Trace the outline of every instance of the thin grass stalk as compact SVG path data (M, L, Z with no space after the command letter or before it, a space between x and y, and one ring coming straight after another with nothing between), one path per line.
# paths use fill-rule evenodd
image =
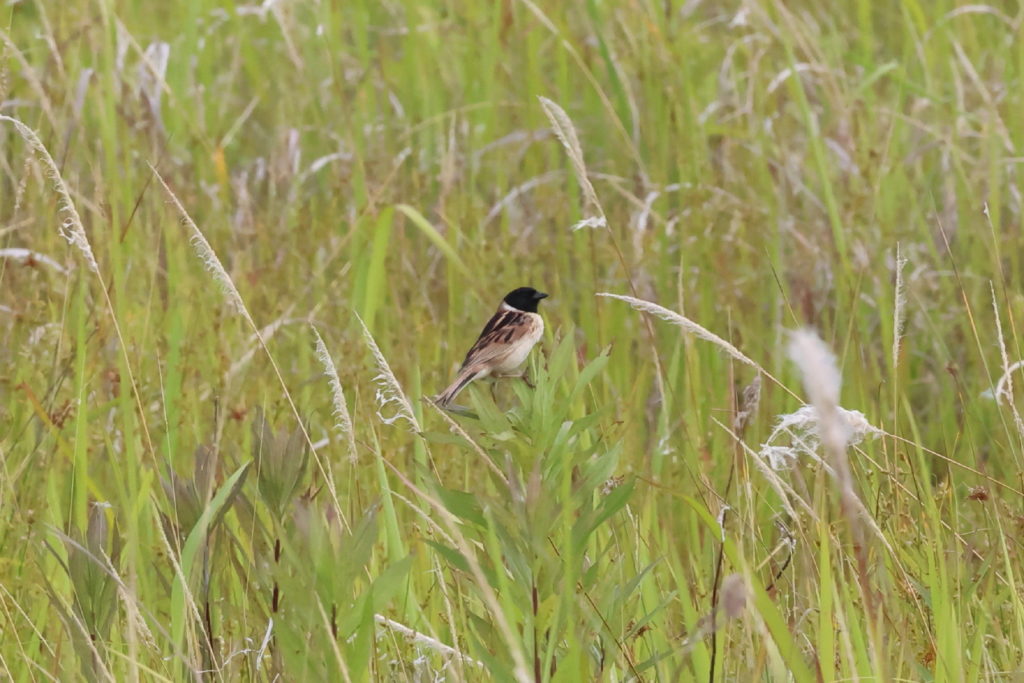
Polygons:
M331 618L328 614L319 595L316 595L316 605L321 616L324 628L326 632L332 635L328 640L331 644L332 652L336 664L343 678L346 683L352 683L352 679L348 667L337 643L337 639L333 637Z
M731 508L725 502L729 498L738 462L742 460L742 451L738 443L734 441L733 457L730 467L718 517L721 531L721 538L716 559L713 577L711 603L713 613L718 607L721 576L724 562L724 549L726 534L725 526L727 514ZM760 402L761 386L761 376L759 372L749 385L744 388L740 400L736 406L733 422L733 429L741 440L744 436L745 430L756 413ZM708 682L713 683L717 657L717 628L711 633L711 646Z
M374 618L376 623L398 633L415 644L431 650L444 657L458 660L463 663L479 668L484 668L483 663L436 639L419 632L380 614L375 614Z
M623 301L640 311L648 313L680 327L687 333L710 342L718 347L735 359L754 368L790 395L796 398L800 397L755 361L744 354L733 345L699 324L680 314L652 302L635 297L605 292L601 292L596 296L612 298Z
M508 478L494 462L491 458L469 434L464 429L433 401L425 398L424 401L436 411L446 422L451 432L465 439L471 446L483 462L507 485L509 484Z
M438 584L444 604L445 611L445 615L448 621L448 628L452 643L458 643L459 639L451 596L448 589L447 582L441 580ZM441 576L442 569L439 558L436 555L431 558L433 569L437 576ZM464 661L457 658L456 663L458 668L456 676L462 679L466 678Z

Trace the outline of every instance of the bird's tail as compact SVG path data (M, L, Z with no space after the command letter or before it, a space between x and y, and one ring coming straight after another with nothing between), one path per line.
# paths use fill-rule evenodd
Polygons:
M476 377L477 373L476 368L464 368L458 375L452 384L441 393L436 396L434 402L441 407L445 407L449 406L459 392L472 381Z

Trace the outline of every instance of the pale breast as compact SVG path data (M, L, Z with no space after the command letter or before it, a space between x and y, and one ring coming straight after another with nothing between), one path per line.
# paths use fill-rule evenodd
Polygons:
M530 329L518 339L511 347L506 355L495 366L494 370L500 373L512 372L523 364L532 349L542 336L544 328L543 320L539 314L533 313L524 313L528 316L530 323Z

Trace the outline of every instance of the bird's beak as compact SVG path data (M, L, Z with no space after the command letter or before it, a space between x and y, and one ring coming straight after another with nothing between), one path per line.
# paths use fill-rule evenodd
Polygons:
M540 300L548 297L549 296L547 293L539 292L539 291L534 294L534 298L538 300Z

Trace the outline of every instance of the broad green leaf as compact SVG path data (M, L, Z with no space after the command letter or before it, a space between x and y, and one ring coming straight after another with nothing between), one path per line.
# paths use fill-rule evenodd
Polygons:
M472 493L450 489L438 488L436 492L446 508L457 517L482 527L486 524L480 504Z
M182 583L183 578L191 582L191 577L197 554L206 542L211 523L219 516L224 508L230 505L240 489L253 462L248 460L232 474L218 490L187 537L179 559L179 565L184 577L176 573L172 586L171 606L172 610L172 634L175 646L180 649L183 645L185 622L188 617L188 609L186 605L185 592L186 587Z

